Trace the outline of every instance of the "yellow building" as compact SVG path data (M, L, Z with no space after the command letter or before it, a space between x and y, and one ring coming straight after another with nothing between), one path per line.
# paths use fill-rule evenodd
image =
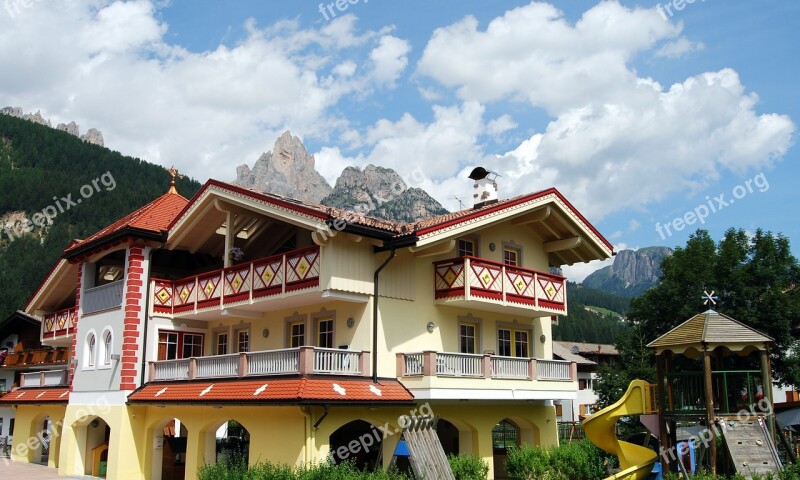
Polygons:
M26 374L21 387L0 401L16 407L13 460L34 461L43 446L50 449L49 462L63 475L91 475L119 479L197 478L198 467L230 455L244 455L251 464L261 461L295 464L352 458L362 466L388 466L408 415L433 414L442 417L437 429L446 452L478 454L490 465L490 478L501 478L506 447L522 443L549 445L558 443L554 401L577 399L576 364L552 359L551 318L567 312L566 279L549 273L549 267L611 257L612 247L555 188L506 200L489 199L469 209L408 224L395 223L281 197L211 180L189 201L173 190L85 240L72 242L25 309L42 320L43 343L70 348L70 367L59 375Z

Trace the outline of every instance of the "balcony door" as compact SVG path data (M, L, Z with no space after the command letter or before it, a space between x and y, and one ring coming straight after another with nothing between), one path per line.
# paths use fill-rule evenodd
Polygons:
M194 357L199 357L203 355L203 334L171 331L159 331L158 356L158 360L171 360Z
M498 355L509 357L531 357L530 344L530 331L526 330L520 330L508 328L500 328L498 331Z

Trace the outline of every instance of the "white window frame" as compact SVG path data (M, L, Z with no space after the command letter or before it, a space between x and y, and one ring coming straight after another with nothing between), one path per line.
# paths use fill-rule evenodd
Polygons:
M113 353L113 349L114 335L111 327L106 327L103 331L100 344L99 345L99 354L97 359L98 363L97 369L106 369L111 368L112 364L111 357Z
M83 353L83 370L94 370L97 366L97 335L95 330L91 329L85 337Z

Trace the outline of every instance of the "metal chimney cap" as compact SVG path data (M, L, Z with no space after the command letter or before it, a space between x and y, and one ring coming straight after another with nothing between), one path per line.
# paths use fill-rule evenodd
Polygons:
M468 178L474 180L480 180L486 178L491 172L482 167L478 167L474 169L473 169Z

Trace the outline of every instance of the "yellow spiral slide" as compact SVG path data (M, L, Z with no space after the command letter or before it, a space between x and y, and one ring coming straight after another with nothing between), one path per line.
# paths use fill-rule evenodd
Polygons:
M605 479L643 480L648 477L657 458L657 453L648 448L618 440L616 433L616 422L621 417L645 414L652 412L651 391L648 383L642 380L634 380L623 397L615 403L586 418L582 423L582 427L588 439L599 448L610 454L617 456L619 460L621 471Z

